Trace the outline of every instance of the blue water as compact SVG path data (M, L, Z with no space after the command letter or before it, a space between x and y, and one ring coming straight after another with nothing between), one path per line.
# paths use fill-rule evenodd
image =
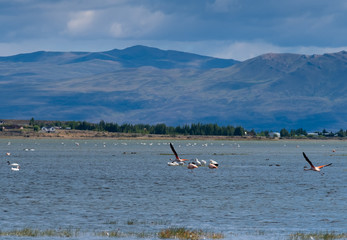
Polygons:
M192 171L184 167L171 167L166 164L173 156L167 141L109 140L64 140L0 139L0 231L9 231L28 227L41 230L54 229L79 229L81 234L73 239L107 239L94 234L104 231L120 231L125 233L124 239L136 239L133 233L147 233L151 240L159 230L171 227L184 227L190 229L201 229L208 232L224 233L226 239L287 239L290 233L301 232L319 232L324 231L347 232L347 142L343 141L172 141L181 158L215 159L221 166L216 170L201 167ZM315 165L320 165L332 162L332 166L323 169L324 176L317 172L303 171L303 167L307 164L302 155L303 150ZM13 172L7 164L7 160L21 164L20 172ZM19 239L13 236L5 239ZM6 156L6 152L10 152L11 156Z

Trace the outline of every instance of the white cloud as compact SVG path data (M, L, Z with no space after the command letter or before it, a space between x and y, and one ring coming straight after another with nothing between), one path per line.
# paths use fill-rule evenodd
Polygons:
M145 8L141 7L129 7L121 10L117 12L110 26L109 31L110 35L116 38L134 38L147 37L161 26L165 20L166 16L162 12L158 11L152 12Z
M91 25L95 17L95 11L91 10L86 10L88 11L82 11L71 14L71 18L68 22L67 25L68 31L72 34L79 34L85 32Z

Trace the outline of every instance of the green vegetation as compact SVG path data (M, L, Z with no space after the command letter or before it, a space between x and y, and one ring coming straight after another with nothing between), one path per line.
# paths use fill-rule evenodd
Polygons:
M341 239L345 239L347 238L347 234L345 233L326 232L319 232L317 233L297 233L291 234L289 239L292 240L313 240L311 239L320 240L328 240Z
M102 133L102 132L119 133L151 135L152 134L168 135L173 137L179 135L189 135L212 136L241 136L269 138L273 137L270 132L272 131L264 130L257 133L254 129L249 131L240 126L236 126L229 125L225 126L221 126L214 124L193 123L175 127L160 123L154 125L146 124L133 124L125 123L120 125L116 123L106 122L102 120L98 123L91 123L84 121L44 121L31 118L26 125L21 125L27 130L31 129L37 132L43 127L53 126L59 129L83 130L96 131ZM288 130L284 128L280 130L280 138L311 138L318 139L336 137L343 138L347 137L347 130L340 129L337 133L329 132L325 129L321 132L308 133L305 129L301 128ZM16 125L7 125L6 123L2 125L7 129L14 129Z
M225 236L221 233L215 233L205 232L201 230L191 230L184 228L170 228L162 230L158 233L158 237L162 239L188 239L192 240L205 239L221 239Z
M45 237L43 236L50 237L75 237L79 235L79 230L66 229L62 230L63 229L55 230L51 230L53 229L48 230L40 231L42 230L28 228L25 228L20 230L5 231L1 231L0 229L0 236L9 236L28 237Z
M169 228L166 228L156 233L154 232L150 233L146 232L123 232L119 229L115 230L96 232L92 233L92 235L101 237L124 238L130 237L141 238L148 238L171 239L191 240L208 239L224 239L225 237L223 233L217 233L200 230L196 230L188 229L184 227L173 227ZM82 232L78 229L51 229L43 230L27 228L24 228L19 230L1 231L0 229L0 237L6 236L21 237L50 237L73 238L79 237L83 234L89 235L90 233L86 232ZM307 233L303 233L299 232L288 235L288 240L326 240L347 239L347 233L325 232ZM137 224L137 223L141 224L143 222L139 222L130 220L126 222L130 225ZM265 235L265 232L261 231L256 233L256 235Z

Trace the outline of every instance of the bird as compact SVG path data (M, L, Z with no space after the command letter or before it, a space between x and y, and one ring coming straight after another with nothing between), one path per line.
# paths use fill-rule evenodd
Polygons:
M189 159L182 159L178 157L178 155L173 146L171 142L170 144L171 150L172 150L176 158L174 161L181 162L187 161Z
M192 162L188 164L188 169L194 169L199 167L193 162Z
M195 158L195 162L197 166L202 166L202 163L197 159L199 158Z
M212 164L218 167L218 162L217 162L214 160L210 159L210 164Z
M324 165L315 167L303 151L303 155L306 161L310 164L311 168L308 168L304 167L305 172L306 171L310 170L320 172L321 170L321 168L332 165L332 163L331 163ZM322 175L324 174L323 172Z
M179 163L174 161L170 162L168 162L168 166L179 166Z
M19 171L20 165L17 163L12 163L12 164L8 161L7 160L8 165L12 166L11 169L13 171Z
M219 166L212 163L209 163L208 167L211 169L217 169L218 167Z

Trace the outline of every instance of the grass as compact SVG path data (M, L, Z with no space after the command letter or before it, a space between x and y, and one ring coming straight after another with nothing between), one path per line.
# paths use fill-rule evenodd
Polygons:
M158 234L158 237L162 239L187 239L191 240L206 239L206 238L211 239L221 239L225 236L221 233L215 233L205 232L201 230L191 230L184 228L167 228L169 229L165 229L161 230Z
M318 232L316 233L295 233L290 235L289 239L292 240L326 240L343 239L347 239L347 233L343 233L327 232Z
M41 230L28 228L24 228L24 229L8 231L0 231L0 236L8 236L27 237L45 237L43 236L52 237L77 237L79 234L79 230L65 229L54 230L54 229L45 230Z

